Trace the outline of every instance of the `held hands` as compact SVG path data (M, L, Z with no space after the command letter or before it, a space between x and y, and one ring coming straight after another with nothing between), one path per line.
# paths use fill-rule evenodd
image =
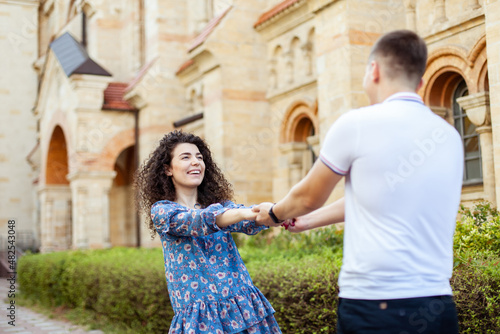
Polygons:
M257 224L266 226L273 227L281 226L293 233L299 233L304 231L304 224L301 222L304 220L302 217L290 219L285 220L282 224L278 225L273 221L269 214L269 211L273 204L269 202L265 202L253 208L254 210L258 210L257 219L256 217Z
M251 220L255 221L259 212L258 208L259 207L255 206L251 208L248 208L240 209L243 217L242 216L243 220Z
M257 215L256 220L259 225L263 225L271 227L279 226L280 225L276 225L270 217L269 214L269 210L273 204L269 202L265 202L253 208L259 210Z

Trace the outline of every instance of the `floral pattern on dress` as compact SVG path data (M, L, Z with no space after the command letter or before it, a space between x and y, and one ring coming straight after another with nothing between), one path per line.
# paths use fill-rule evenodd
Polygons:
M222 229L216 225L216 217L229 209L245 207L229 201L213 204L204 209L190 209L177 203L165 200L155 203L151 210L151 218L161 239L165 266L165 274L171 303L175 314L168 334L197 334L254 333L258 334L281 333L274 316L275 311L267 299L253 283L234 242L231 232L240 232L253 236L268 227L259 226L253 221L244 220Z

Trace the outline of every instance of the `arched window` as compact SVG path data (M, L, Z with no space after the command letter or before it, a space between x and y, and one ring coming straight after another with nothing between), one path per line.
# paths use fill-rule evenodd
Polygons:
M455 127L461 136L464 147L464 153L465 157L464 166L464 178L463 176L464 185L482 183L482 160L479 139L479 135L476 131L476 127L469 119L466 113L457 102L457 98L463 97L468 95L468 89L465 81L463 80L458 84L453 96L453 118Z
M317 158L313 148L310 143L308 143L307 139L316 135L315 131L314 126L310 118L304 116L298 123L295 130L294 137L294 142L303 142L307 144L307 149L309 153L303 153L309 155L310 155L310 159L305 158L304 162L306 166L305 174L310 169Z

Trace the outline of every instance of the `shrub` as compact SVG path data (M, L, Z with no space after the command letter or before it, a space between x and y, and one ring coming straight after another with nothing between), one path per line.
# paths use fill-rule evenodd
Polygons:
M115 248L110 250L74 251L36 255L25 255L20 259L18 269L21 292L43 304L54 307L61 305L93 311L97 318L102 316L111 322L122 324L136 333L165 333L173 316L168 296L164 273L161 249L137 249ZM247 238L238 236L239 250L255 284L267 297L277 312L275 316L284 334L335 333L338 292L337 279L342 260L342 232L331 227L300 234L283 233L272 237L270 232ZM455 236L455 266L451 281L462 333L500 333L500 258L496 231L491 226L498 228L498 213L486 205L482 205L478 208L462 211Z
M338 287L337 283L339 270L337 265L341 257L341 253L326 249L319 254L309 255L287 259L285 255L280 257L264 261L255 261L248 263L247 267L255 284L270 301L276 311L275 316L283 332L297 334L334 333L336 324L338 296Z
M169 327L173 314L166 287L161 250L115 248L110 250L82 251L74 251L35 255L25 255L20 259L18 269L21 292L30 298L44 305L53 307L62 305L74 308L81 308L95 312L97 317L103 316L110 321L122 324L126 327L131 328L137 333L162 333Z
M493 252L500 256L500 219L498 211L488 203L479 203L471 209L461 206L460 218L457 222L454 238L454 246L457 252L461 252L467 250L474 250L480 252Z
M500 265L500 219L498 211L489 204L482 202L471 208L461 207L454 237L455 261L455 267L451 282L457 307L461 333L500 333Z
M476 259L472 260L468 263L461 264L456 267L451 282L454 293L454 298L456 303L461 333L500 333L500 271L498 258L495 259L490 256L486 255L482 258L477 258L476 254Z

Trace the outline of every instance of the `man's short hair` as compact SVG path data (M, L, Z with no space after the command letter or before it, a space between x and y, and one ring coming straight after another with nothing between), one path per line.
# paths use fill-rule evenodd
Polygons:
M396 30L383 35L374 45L370 54L370 58L382 58L386 67L386 74L392 79L404 77L408 80L418 85L425 71L427 59L427 47L424 40L411 30Z

